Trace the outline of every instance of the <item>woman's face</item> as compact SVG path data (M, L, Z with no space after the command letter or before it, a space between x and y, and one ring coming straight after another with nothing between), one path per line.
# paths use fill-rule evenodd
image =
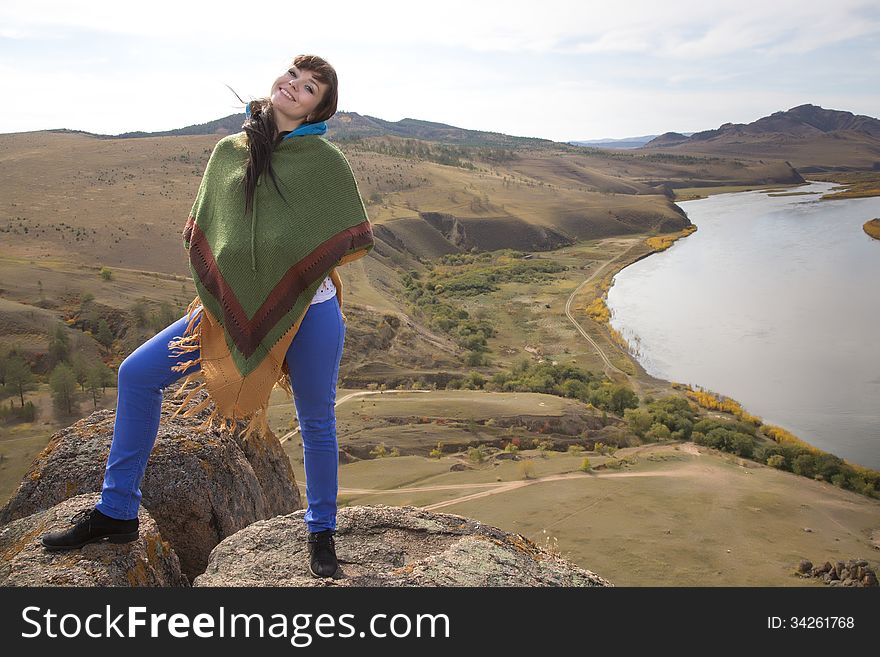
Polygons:
M270 98L273 104L276 121L279 131L292 130L306 122L307 118L317 107L326 93L326 85L315 80L311 71L301 69L292 64L287 72L273 82Z

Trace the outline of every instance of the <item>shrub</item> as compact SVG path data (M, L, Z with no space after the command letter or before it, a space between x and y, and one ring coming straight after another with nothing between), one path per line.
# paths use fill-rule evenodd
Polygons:
M471 462L478 464L483 463L486 457L485 449L483 445L479 445L478 447L471 447L468 451L468 457Z
M671 439L671 431L666 425L659 423L654 423L651 427L649 431L645 434L645 438L650 441L665 441Z
M631 431L643 439L653 423L651 414L647 409L636 409L627 409L624 413L624 418L628 425Z
M11 398L9 408L4 407L0 407L0 419L8 422L12 421L33 422L36 416L36 408L33 402L29 400L25 402L23 406L15 407Z
M584 472L590 472L592 469L591 463L589 458L585 457L582 462L579 469Z
M534 477L534 473L535 469L534 464L531 460L525 460L520 462L519 466L519 470L520 476L524 479L530 479Z
M812 477L817 474L815 457L812 454L804 453L797 456L792 463L792 470L797 474L803 476Z

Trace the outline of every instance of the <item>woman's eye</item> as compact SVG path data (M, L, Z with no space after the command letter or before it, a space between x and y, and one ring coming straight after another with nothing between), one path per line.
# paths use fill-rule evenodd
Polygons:
M308 85L306 85L306 89L312 94L314 95L314 91L312 87ZM292 69L287 72L291 75L291 76L295 78L296 74Z

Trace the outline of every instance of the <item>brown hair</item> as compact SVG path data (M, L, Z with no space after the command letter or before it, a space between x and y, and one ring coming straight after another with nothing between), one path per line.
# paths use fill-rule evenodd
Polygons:
M283 139L278 133L270 97L260 97L249 102L250 117L246 119L242 126L248 137L249 157L244 179L245 189L245 213L251 208L256 184L261 174L266 170L281 195L271 164L271 155L274 149ZM326 88L321 102L303 125L325 121L332 117L337 111L338 93L338 81L335 69L324 59L315 55L301 54L295 57L291 64L302 70L310 70L317 81L324 84Z

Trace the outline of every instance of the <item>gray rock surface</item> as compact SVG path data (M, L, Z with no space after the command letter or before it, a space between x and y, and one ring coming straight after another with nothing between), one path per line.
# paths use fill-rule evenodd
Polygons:
M366 505L340 508L337 514L336 550L341 569L335 578L314 578L308 570L307 532L302 510L254 523L220 542L211 553L206 571L193 580L193 586L573 586L613 586L610 582L541 548L520 534L510 533L461 516L427 511L411 506Z
M203 434L193 430L209 414L210 408L192 417L170 417L187 393L173 399L178 387L173 385L165 391L158 435L141 485L142 503L178 556L183 570L191 580L205 569L209 553L221 540L256 521L301 509L303 505L292 467L276 436L270 432L265 437L254 431L248 440L217 430ZM62 501L85 492L100 492L114 429L115 411L100 410L56 433L37 457L15 493L0 512L0 525L52 507ZM203 390L186 407L194 406L207 398Z
M40 537L46 532L62 530L70 526L70 517L82 509L93 507L99 499L99 494L87 493L63 501L51 508L8 523L0 528L0 586L75 586L80 587L105 586L189 586L188 578L181 572L180 562L170 544L163 539L156 524L142 506L138 513L140 538L132 543L114 544L104 541L88 544L80 549L60 552L49 552L40 544Z

